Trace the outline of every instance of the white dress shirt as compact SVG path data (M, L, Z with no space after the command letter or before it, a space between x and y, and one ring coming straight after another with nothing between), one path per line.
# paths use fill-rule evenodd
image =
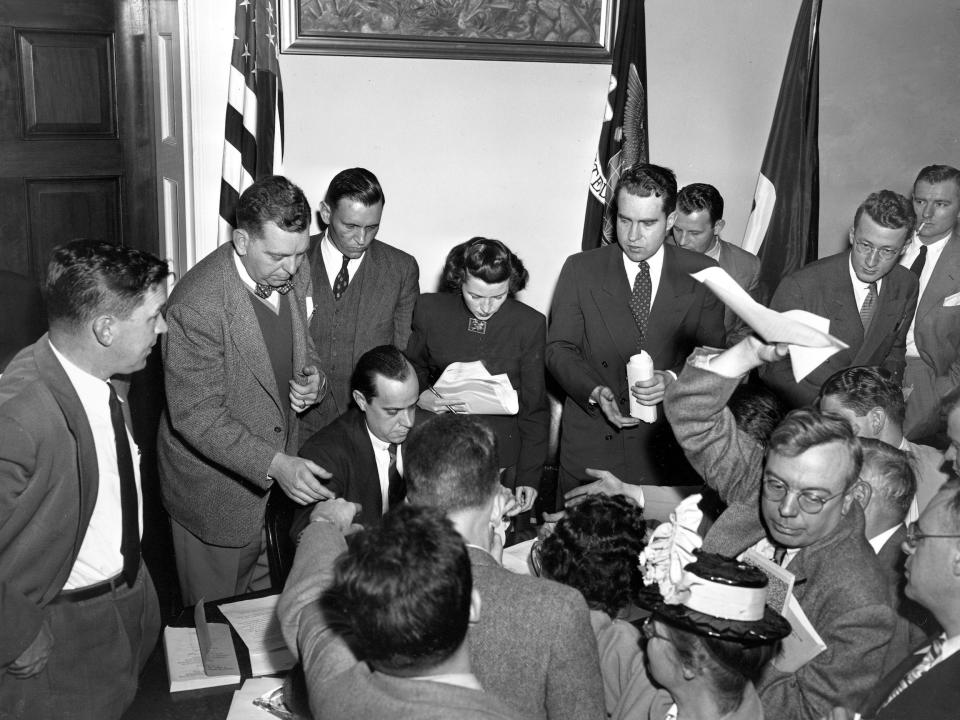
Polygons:
M329 232L327 229L321 242L321 254L326 270L331 289L332 291L336 277L340 271L345 256L335 247L329 238ZM349 277L351 283L365 256L365 251L359 258L353 259L349 259L347 266Z
M367 430L373 448L381 491L382 505L382 513L386 513L389 508L389 499L388 495L389 485L389 444L376 436L371 432L369 426L365 426ZM402 475L402 465L401 458L402 456L401 445L398 444L396 465L398 474Z
M262 298L255 295L257 283L251 278L240 258L239 254L235 251L233 255L235 264L240 278L243 284L253 293L255 298L269 306L275 312L279 312L280 293L272 292L268 298Z
M865 300L868 294L870 283L866 283L859 279L854 270L852 262L852 257L848 261L849 270L858 313L862 307ZM880 290L882 286L883 278L876 280L877 295L879 300Z
M926 244L927 250L926 258L923 269L919 278L919 297L922 298L937 263L952 233L951 232L930 243ZM909 269L919 254L921 248L924 244L915 234L901 257L900 264ZM916 346L914 334L915 315L906 337L906 357L919 357Z
M653 255L645 260L648 264L651 283L651 309L657 294L662 273L664 252L662 244ZM627 275L628 282L631 292L639 270L639 263L632 261L625 253L621 253L625 270Z

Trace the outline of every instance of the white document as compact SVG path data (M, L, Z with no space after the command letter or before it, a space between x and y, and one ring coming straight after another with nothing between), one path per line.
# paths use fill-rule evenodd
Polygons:
M235 691L227 716L227 720L268 720L276 717L266 709L254 704L254 700L276 689L279 681L275 678L252 678L245 681L241 688Z
M266 597L240 601L219 605L220 610L234 628L247 647L251 665L251 675L256 676L281 672L294 666L295 660L285 643L276 611L279 595L272 595Z
M798 382L837 352L848 347L846 343L828 334L829 320L802 310L791 310L781 313L768 308L752 299L725 271L718 267L711 267L693 274L693 278L703 283L723 302L743 320L767 343L788 343L791 363L795 380Z
M516 574L527 575L534 575L530 560L531 550L536 538L532 538L528 540L511 546L504 549L502 557L502 564L504 568Z
M428 388L421 393L421 398L432 393L443 402L465 404L465 414L516 415L519 409L518 395L506 374L491 375L481 361L451 363L443 372L432 388Z
M806 616L795 597L791 593L783 616L790 622L792 632L782 640L780 653L772 660L775 667L785 673L794 673L826 649L826 645Z

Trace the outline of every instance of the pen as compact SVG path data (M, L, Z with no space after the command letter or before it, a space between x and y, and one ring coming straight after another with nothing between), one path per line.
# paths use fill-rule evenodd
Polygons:
M455 414L459 414L459 412L450 405L445 403L441 403L448 411ZM443 396L438 393L432 386L430 390L438 399L443 400Z

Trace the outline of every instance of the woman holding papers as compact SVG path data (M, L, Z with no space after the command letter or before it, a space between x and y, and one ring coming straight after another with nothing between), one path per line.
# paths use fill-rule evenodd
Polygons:
M545 316L513 297L526 286L528 274L519 258L498 240L476 237L453 248L447 256L441 282L442 292L420 295L414 314L412 332L406 354L416 368L421 388L431 388L450 363L480 361L491 375L506 374L518 395L519 409L515 415L482 415L497 435L503 484L513 489L523 512L531 509L537 494L547 449L549 415L544 380ZM444 398L431 391L421 394L421 406L434 412L463 411L464 406L451 397Z

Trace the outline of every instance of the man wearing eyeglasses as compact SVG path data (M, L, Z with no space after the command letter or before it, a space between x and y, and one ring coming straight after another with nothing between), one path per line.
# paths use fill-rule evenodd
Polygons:
M906 336L917 304L918 284L915 275L897 262L915 225L913 206L907 198L887 189L869 195L856 211L853 226L849 231L850 249L808 265L783 279L773 296L770 307L778 311L802 309L830 320L829 332L850 346L829 358L799 383L794 380L790 362L786 359L761 368L761 377L795 408L813 403L823 382L834 373L847 367L868 365L883 367L898 383L902 380L905 364Z
M692 355L676 381L667 390L664 406L667 418L692 465L728 506L705 536L704 550L735 557L752 550L783 566L795 576L793 595L803 612L826 646L826 650L792 672L779 669L776 659L756 682L766 716L786 720L816 720L835 706L857 707L880 676L897 623L886 581L866 537L864 514L856 499L863 452L850 424L840 416L811 409L794 410L773 431L766 447L737 427L727 402L745 375L764 364L784 358L787 346L765 345L753 335L720 354L701 348Z

